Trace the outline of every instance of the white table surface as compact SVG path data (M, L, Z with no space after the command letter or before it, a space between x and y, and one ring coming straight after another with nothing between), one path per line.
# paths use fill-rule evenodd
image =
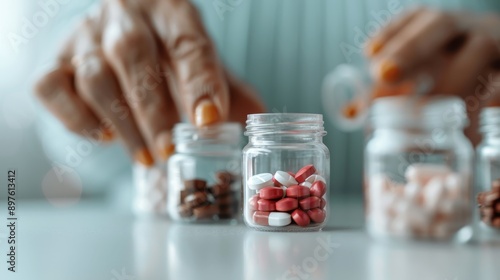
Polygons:
M360 201L349 199L334 200L328 225L322 232L310 233L271 233L254 231L242 225L195 225L177 224L165 219L139 219L126 211L114 207L105 201L81 201L73 206L65 208L57 208L45 201L20 202L18 206L18 254L17 273L7 272L5 213L1 213L0 248L0 279L52 280L65 279L105 280L172 279L178 280L201 279L349 279L368 279L372 280L405 279L431 280L500 279L500 243L477 243L462 245L435 243L382 244L368 238L363 229L363 212ZM292 276L293 269L300 269L299 275Z

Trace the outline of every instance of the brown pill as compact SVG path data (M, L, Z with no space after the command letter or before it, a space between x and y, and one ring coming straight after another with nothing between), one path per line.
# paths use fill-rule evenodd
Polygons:
M487 206L491 206L498 201L499 201L500 197L500 194L496 193L489 193L485 196L484 200L483 205Z
M180 193L180 202L181 204L185 202L185 199L188 194L189 194L187 190L181 190Z
M227 194L231 192L231 185L227 184L218 184L210 188L211 193L216 197L221 196Z
M188 180L184 181L184 185L186 190L190 192L200 191L204 191L206 187L206 181L204 180L198 179L194 179L192 180Z
M195 193L188 195L185 199L185 203L188 207L193 208L201 205L207 202L208 198L207 194L203 192L195 192Z
M189 217L193 215L192 209L185 204L182 204L178 206L179 215L182 217Z
M230 172L226 171L220 171L215 174L216 179L219 184L230 184L234 182L234 177Z
M198 219L204 219L211 218L218 213L218 207L214 205L208 204L207 204L193 209L193 215Z

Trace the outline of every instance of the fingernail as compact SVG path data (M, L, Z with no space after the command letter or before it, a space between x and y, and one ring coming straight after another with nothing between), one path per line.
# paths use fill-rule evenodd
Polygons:
M397 64L392 61L388 60L385 61L384 60L380 66L380 77L383 81L390 82L394 82L399 79L399 78L401 74L401 70Z
M372 41L367 47L366 51L366 55L369 57L371 57L375 55L380 52L383 47L383 44L379 41Z
M112 141L115 137L115 134L109 129L103 129L102 134L102 141L104 142L108 142Z
M213 102L209 99L204 99L200 101L196 107L195 112L195 124L198 126L204 126L216 123L221 120L220 119L220 115L217 108Z
M169 145L168 145L163 149L160 150L160 156L162 160L166 160L167 159L174 153L175 149L175 145L171 144Z
M135 153L134 157L136 161L148 167L152 166L154 164L154 160L151 154L147 148L142 148L144 149L140 149Z

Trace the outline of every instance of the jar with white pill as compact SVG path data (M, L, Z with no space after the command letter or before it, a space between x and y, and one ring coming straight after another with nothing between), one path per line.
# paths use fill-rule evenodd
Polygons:
M271 113L267 114L254 114L248 115L245 135L249 137L249 142L243 151L244 220L247 225L258 230L269 231L316 231L321 230L327 221L328 211L328 187L330 172L329 150L323 143L322 138L326 133L323 126L323 117L319 114Z
M365 183L366 223L369 234L376 239L405 240L444 240L464 242L472 237L471 220L473 147L462 131L468 123L464 101L454 97L419 98L415 97L383 97L375 100L370 110L369 138L365 150Z
M240 217L241 185L241 145L242 127L236 123L227 123L208 127L198 128L190 124L182 123L175 126L173 132L173 136L175 147L175 154L168 160L168 201L167 205L169 216L174 220L188 222L201 222L224 221L235 222Z
M500 107L487 107L481 112L480 121L481 127L480 129L483 136L483 140L477 149L477 161L478 165L477 172L477 197L476 195L477 211L476 217L483 237L496 239L500 238Z
M167 202L167 188L165 164L161 163L151 167L147 167L141 164L135 164L133 167L133 185L134 183L133 205L132 209L134 214L137 216L166 216L167 212L166 208Z

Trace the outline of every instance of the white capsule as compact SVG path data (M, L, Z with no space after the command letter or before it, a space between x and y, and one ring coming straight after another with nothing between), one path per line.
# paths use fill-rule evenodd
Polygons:
M449 174L445 179L445 184L447 195L452 198L456 199L460 199L463 195L463 193L465 193L463 181L464 183L464 181L459 174Z
M314 174L312 175L311 175L305 179L305 182L308 182L312 184L313 183L317 181L321 181L325 183L326 185L326 180L320 175Z
M291 215L288 213L275 212L271 212L269 215L268 220L269 226L274 226L279 227L289 225L291 222Z
M312 185L312 183L306 181L300 184L302 186L307 186L305 187L310 188Z
M282 171L276 171L274 178L281 184L287 187L294 185L297 185L298 183L293 176L292 177L289 173Z
M425 205L429 212L434 212L437 208L438 204L439 204L443 197L445 192L444 183L444 179L440 177L436 177L432 179L431 179L426 185L423 192L424 195Z
M405 198L409 200L411 203L416 204L420 195L421 195L422 189L423 188L419 185L415 183L410 182L405 185L404 190Z
M438 164L412 164L406 169L405 173L405 177L408 182L413 182L422 185L426 185L429 181L431 179L435 177L444 177L452 172L446 165Z
M272 180L273 176L272 174L268 173L260 173L262 174L257 174L250 177L247 181L247 186L251 189L255 190L259 190L267 186L272 186L273 184Z

